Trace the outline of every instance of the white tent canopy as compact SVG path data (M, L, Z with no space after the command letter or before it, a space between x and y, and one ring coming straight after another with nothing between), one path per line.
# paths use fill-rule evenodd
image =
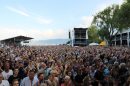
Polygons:
M89 46L91 46L100 45L98 43L90 43Z

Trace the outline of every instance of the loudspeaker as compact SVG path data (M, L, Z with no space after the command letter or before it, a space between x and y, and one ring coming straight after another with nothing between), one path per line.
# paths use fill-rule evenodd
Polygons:
M69 38L71 38L70 35L70 30L69 33Z

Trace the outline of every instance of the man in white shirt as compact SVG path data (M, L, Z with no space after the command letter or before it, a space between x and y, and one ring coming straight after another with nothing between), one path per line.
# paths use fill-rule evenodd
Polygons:
M0 72L0 86L10 86L8 81L7 80L3 80L3 76Z
M29 73L29 77L24 78L21 83L20 86L33 86L39 81L38 78L34 77L35 73L33 70L30 70Z
M94 76L96 72L95 67L96 66L92 66L90 72L91 77L92 75L92 82L94 82Z
M12 74L13 76L13 71L9 69L9 63L6 63L4 68L4 72L3 70L2 74L4 78L4 80L8 80L8 79Z

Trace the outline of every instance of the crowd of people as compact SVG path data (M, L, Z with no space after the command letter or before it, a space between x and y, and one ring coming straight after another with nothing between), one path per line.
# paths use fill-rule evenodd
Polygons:
M65 45L59 45L55 46L32 46L12 47L1 47L0 50L0 86L130 86L130 70L129 72L130 64L130 54L129 47L120 47L100 46L95 46L77 47L73 47Z

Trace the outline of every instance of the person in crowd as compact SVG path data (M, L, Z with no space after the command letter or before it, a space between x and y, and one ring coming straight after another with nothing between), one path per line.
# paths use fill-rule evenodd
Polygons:
M66 63L65 67L64 76L69 76L70 78L70 80L71 84L70 82L71 86L75 84L74 83L73 72L70 70L69 69L66 73L67 65Z
M48 75L49 71L47 71L47 67L45 63L42 63L40 68L38 72L39 73L43 73L44 75L44 79L47 80L48 80Z
M36 86L43 86L41 85L45 86L49 85L50 86L52 85L50 81L48 80L45 81L44 78L44 74L43 73L39 73L38 76L38 80L39 80L36 84Z
M78 69L78 72L75 78L75 86L82 86L83 84L84 75L82 73L82 68L80 66Z
M33 86L34 85L39 81L38 78L34 77L35 73L34 70L30 70L29 73L29 77L24 78L21 83L20 86Z
M9 82L11 86L12 86L13 79L14 80L18 80L19 84L21 82L23 78L22 77L21 75L18 75L19 72L18 68L15 68L13 71L13 75L11 75L8 79Z
M121 84L124 85L126 81L125 77L125 73L126 74L128 70L127 71L125 63L121 63L118 71L120 79L121 79Z
M103 64L99 66L99 70L97 70L94 76L94 86L98 86L98 84L99 84L103 81L105 77L104 72L104 65Z
M75 77L77 74L77 68L79 67L75 66L74 65L73 72L73 79L75 79Z
M92 79L92 83L94 83L94 76L96 72L94 64L91 68L90 73L91 77L92 75L91 81Z
M112 75L112 81L116 83L115 84L119 85L121 82L120 80L118 71L115 69L113 70L112 71L111 77Z
M83 81L83 86L92 86L91 79L89 76L86 76Z
M0 60L0 73L4 72L3 71L2 66L3 68L3 64Z
M10 86L8 81L7 80L3 80L3 76L0 72L0 86Z
M13 76L13 71L9 69L9 63L6 63L4 69L4 71L2 72L4 79L4 80L8 80L8 79L12 74Z
M15 66L15 62L13 61L11 61L10 69L14 70Z
M55 45L51 46L47 45L49 46L20 46L12 47L6 46L0 47L0 71L3 75L4 79L8 80L11 75L15 78L14 76L20 75L25 79L21 80L25 83L28 83L25 81L28 81L31 85L31 80L35 86L36 84L33 80L38 78L39 80L40 81L36 81L42 85L50 85L46 82L48 81L53 85L55 86L60 85L67 82L68 78L65 81L65 77L68 76L70 77L69 82L71 86L82 86L84 83L84 77L89 76L91 80L91 85L95 86L100 85L104 83L105 85L116 85L120 86L127 85L128 81L127 82L129 75L130 75L128 70L130 66L129 67L130 56L129 47L123 47L115 46L117 47L109 46L91 46L79 47L81 46L76 47L72 47L65 45ZM32 76L30 76L30 70L33 70L35 74L33 78L28 78ZM14 68L18 68L19 72L18 71L14 71L10 74L13 69L16 69ZM43 73L37 78L37 77L39 73ZM89 83L87 78L86 84L87 83ZM44 76L44 81L43 79ZM22 81L21 84L22 86ZM45 82L43 83L40 82ZM119 84L114 84L117 83Z
M24 67L24 65L22 61L19 61L19 63L18 67L15 67L19 69L19 76L20 74L23 78L26 77L26 72L27 72Z
M112 68L112 65L110 64L108 64L108 68L107 68L104 70L105 76L110 72L111 72Z
M64 81L64 83L60 85L63 86L71 86L70 79L70 77L69 76L65 76Z
M19 81L16 79L15 78L12 82L12 85L9 86L19 86Z
M55 70L51 70L50 73L49 79L47 80L51 81L52 86L59 86L59 81L57 77L56 76L56 71Z

